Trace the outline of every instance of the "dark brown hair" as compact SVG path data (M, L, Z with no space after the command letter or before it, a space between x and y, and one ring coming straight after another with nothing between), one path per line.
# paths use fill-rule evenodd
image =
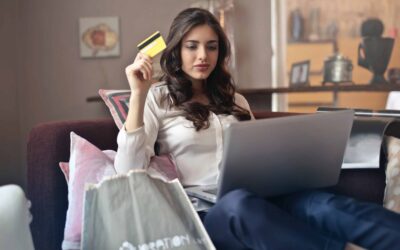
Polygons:
M188 8L179 13L173 21L167 39L167 47L163 52L160 63L164 73L161 79L166 81L172 100L172 105L184 110L186 119L192 121L196 130L205 129L209 127L209 112L211 111L217 114L229 114L233 115L239 120L247 120L251 119L250 112L235 104L234 99L235 89L232 78L226 67L230 56L230 43L218 21L209 11L198 8ZM204 105L197 102L189 102L193 96L191 80L182 72L181 47L182 39L190 30L200 25L208 25L218 35L218 59L215 68L204 82L205 93L210 101L209 105Z

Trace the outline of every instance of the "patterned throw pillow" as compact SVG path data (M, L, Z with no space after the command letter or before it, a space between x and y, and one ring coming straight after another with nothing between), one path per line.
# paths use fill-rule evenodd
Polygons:
M389 209L400 213L400 139L395 137L387 136L388 161L386 171L386 185L384 201L384 206Z
M131 91L129 90L110 90L100 89L99 94L109 109L113 119L119 129L121 129L126 119L129 107L129 100Z

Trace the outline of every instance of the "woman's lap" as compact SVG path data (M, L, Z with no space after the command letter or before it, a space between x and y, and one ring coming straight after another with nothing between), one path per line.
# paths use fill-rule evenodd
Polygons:
M282 197L276 201L281 208L286 210L291 214L299 218L318 229L332 233L335 237L358 244L362 246L374 249L389 249L400 244L400 215L388 210L377 204L358 201L352 198L318 191L309 191Z
M244 190L235 190L223 197L209 212L205 218L205 225L214 243L219 249L297 249L301 246L311 249L343 249L344 243L317 231L300 220L289 215L288 213L272 203Z
M230 229L241 229L252 230L251 226L258 227L260 223L262 227L267 232L256 237L271 237L272 232L278 229L285 232L280 240L285 242L273 242L273 244L284 244L304 242L312 246L314 241L326 247L329 246L338 247L348 241L378 249L389 249L400 243L396 238L400 238L400 215L394 213L384 209L379 205L357 201L351 198L318 191L307 191L273 198L265 200L254 195L244 190L235 190L222 198L210 211L211 215L206 215L205 224L210 233L217 228L220 230L224 223L228 225L238 216L245 218L244 225ZM306 230L297 236L290 235L300 230ZM233 235L239 240L242 232L233 232L240 235ZM225 219L218 220L218 216ZM250 207L249 202L253 204ZM257 208L253 206L261 206ZM239 215L234 213L242 213Z

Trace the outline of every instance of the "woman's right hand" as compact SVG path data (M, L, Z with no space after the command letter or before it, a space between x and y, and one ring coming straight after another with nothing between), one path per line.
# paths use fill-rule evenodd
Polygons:
M126 67L125 71L132 93L143 94L147 94L148 91L152 83L152 76L153 72L152 59L147 55L143 53L139 52L136 57L133 63Z

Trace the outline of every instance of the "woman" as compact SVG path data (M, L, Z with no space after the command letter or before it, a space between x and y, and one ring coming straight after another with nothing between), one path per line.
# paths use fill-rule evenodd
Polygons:
M183 11L174 19L167 40L167 49L162 53L161 64L164 74L161 83L151 84L152 68L152 59L140 52L132 64L126 68L126 74L132 91L127 119L118 136L118 148L115 165L118 172L126 172L131 169L148 167L151 156L155 155L155 143L159 154L170 154L177 168L184 186L216 184L222 155L222 133L224 124L253 118L248 104L244 97L235 92L231 77L226 67L230 51L228 40L217 20L206 10L191 8ZM343 249L346 241L350 241L370 249L389 249L400 245L400 215L388 211L379 206L357 202L352 199L319 192L304 192L266 200L244 190L236 190L225 195L207 214L204 222L212 240L218 249Z
M243 96L236 93L230 76L225 67L230 50L228 41L222 29L212 15L202 9L190 9L183 12L177 17L172 25L167 41L168 45L161 58L161 65L165 74L163 82L151 85L152 61L147 55L139 53L134 62L125 69L132 92L129 105L129 111L125 124L125 129L121 130L118 139L119 145L116 160L117 171L125 172L132 168L143 168L149 164L150 157L155 154L154 147L156 141L160 154L170 154L180 173L182 184L186 186L216 184L218 174L218 165L222 156L222 140L221 136L223 124L238 120L247 120L251 118L249 105Z

